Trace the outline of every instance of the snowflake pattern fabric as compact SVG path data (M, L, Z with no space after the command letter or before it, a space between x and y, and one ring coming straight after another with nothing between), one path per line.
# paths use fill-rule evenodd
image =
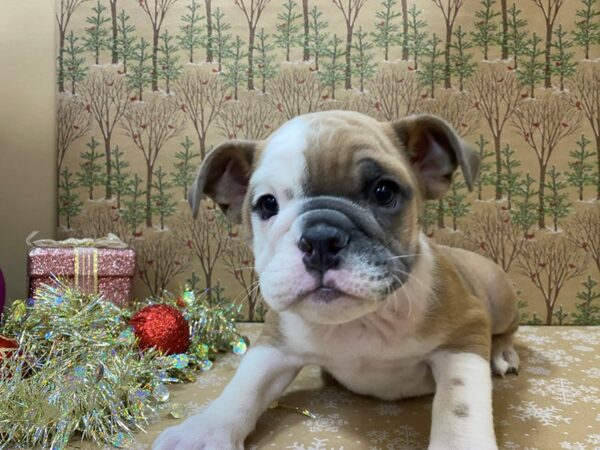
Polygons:
M499 450L600 450L600 351L600 327L522 327L517 335L516 349L522 359L519 375L493 379L495 425ZM261 417L254 433L244 442L247 450L277 449L306 450L425 450L429 439L432 396L392 402L357 395L322 377L319 368L310 366L305 368L280 400L277 407L269 410ZM181 403L188 415L204 409L221 391L234 374L241 359L233 354L218 358L210 371L199 374L196 383L171 386L171 401ZM161 420L150 425L147 434L139 433L129 447L133 450L149 450L158 433L165 428L180 423L184 418L175 420L170 414L171 406L167 405L160 413ZM255 343L260 331L261 324L242 324L239 329ZM93 446L76 442L72 448L92 450ZM313 414L315 418L310 418L302 412Z

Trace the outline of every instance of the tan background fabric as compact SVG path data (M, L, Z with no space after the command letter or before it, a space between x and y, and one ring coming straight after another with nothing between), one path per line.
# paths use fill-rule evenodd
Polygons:
M0 72L0 267L5 275L9 299L24 297L27 291L26 276L26 251L25 238L33 230L40 230L44 236L54 237L56 223L56 215L55 126L56 122L54 58L55 8L53 2L42 0L23 2L19 0L7 0L2 2L2 12L0 16L0 58L2 65Z
M486 97L506 89L512 114L504 123L498 151L509 144L514 152L511 169L534 177L533 191L544 173L546 177L545 224L534 218L529 226L510 231L523 196L512 195L511 204L490 185L466 197L457 177L454 198L447 199L443 224L436 216L434 203L429 209L427 231L435 240L489 254L499 233L507 251L516 250L520 257L503 262L521 293L524 323L594 323L575 307L587 276L598 279L599 192L593 184L584 186L581 202L573 186L558 189L564 199L550 200L550 172L553 166L562 173L558 180L564 183L571 159L569 155L583 133L588 141L590 176L597 177L597 141L589 121L597 121L598 109L585 118L586 102L595 94L578 76L600 77L598 42L591 44L587 61L581 44L566 50L568 60L554 60L558 50L552 46L551 68L575 66L562 85L559 74L553 72L548 89L543 76L546 32L543 10L533 1L515 2L520 18L528 23L517 26L525 39L542 39L536 44L523 45L517 61L500 62L501 46L491 44L486 62L481 42L464 51L472 56L474 74L463 82L465 91L460 93L460 77L454 73L450 80L451 89L445 89L444 71L445 5L459 5L453 30L461 28L469 42L483 21L484 3L474 0L442 2L420 0L406 2L426 24L418 30L426 36L417 66L410 55L405 61L401 45L391 45L387 62L382 48L365 49L371 60L352 61L351 89L345 89L344 57L339 53L333 65L333 43L326 41L316 71L316 60L303 61L302 46L292 46L287 62L285 46L272 40L285 27L285 5L292 7L296 37L302 38L303 21L302 2L211 1L213 13L219 8L231 43L240 38L240 65L234 67L235 53L231 48L220 73L217 62L206 63L207 51L199 46L194 52L194 64L188 62L188 52L180 49L169 56L182 70L170 80L144 81L142 89L126 85L134 79L135 57L129 55L126 74L121 58L111 66L111 50L101 47L97 60L93 48L83 48L94 32L95 2L84 2L74 9L64 35L73 34L76 64L68 62L68 39L65 44L65 73L82 70L81 80L65 81L64 92L59 95L59 172L69 169L72 185L58 190L60 236L100 235L112 230L138 248L140 273L136 280L136 296L158 295L163 288L179 289L194 272L198 277L197 286L223 287L221 295L244 304L243 319L260 320L265 309L255 288L249 251L235 230L230 230L208 203L199 223L193 224L187 219L182 187L166 187L160 199L157 170L162 169L165 183L173 182L177 154L188 136L192 151L203 152L230 137L263 139L281 123L299 113L327 109L356 109L386 121L412 112L427 111L440 114L450 121L472 146L482 137L489 142L485 150L494 152L493 135L484 114ZM116 11L126 15L136 43L143 37L152 49L153 27L143 5L165 7L159 34L168 31L174 45L187 29L183 17L191 11L192 0L133 2L114 0ZM115 191L107 202L108 184L94 178L86 188L84 154L97 145L92 175L102 175L116 163L106 164L106 150L118 147L130 178L140 176L140 188L151 191L152 216L138 222L131 220L132 212L143 213L146 207L143 195L128 214L127 205L134 197ZM258 34L264 28L271 49L273 75L263 96L259 71L270 64L259 61L259 47L254 52L255 91L249 91L245 79L235 88L229 81L247 72L248 25L242 9L251 5L266 5L256 26L255 46L260 46ZM381 16L385 3L375 0L351 1L356 13L354 45L361 29L368 44L385 19ZM341 3L307 0L308 9L316 7L331 39L335 33L339 41L338 51L344 52L347 32ZM553 31L563 30L570 41L582 2L552 2L552 8L559 6ZM95 121L104 91L114 95L107 125ZM527 65L533 59L533 91L524 79L521 87L511 82ZM554 229L550 205L566 201L571 204ZM111 37L110 2L103 1L101 33ZM503 1L488 2L497 33L501 28L500 9ZM540 135L547 137L556 131L561 136L549 146L540 149ZM495 156L489 156L484 174L488 179L495 176ZM158 51L158 70L170 69L165 51ZM487 218L494 235L485 237L477 229ZM541 171L534 149L552 156L543 159L546 168ZM487 74L491 77L478 95L476 80ZM371 68L361 90L359 67ZM205 108L205 123L193 116L195 107ZM576 228L585 210L592 214L590 221ZM429 67L434 69L433 90L425 75ZM400 13L402 1L391 2L391 12ZM206 2L197 2L201 16L206 14ZM60 110L68 107L77 113L70 118ZM57 0L57 10L70 4L67 0ZM205 19L196 24L203 34L206 30ZM442 40L433 52L433 35ZM189 99L192 94L205 95L195 102ZM396 16L392 22L402 28L402 19ZM524 209L535 216L535 205ZM148 143L149 135L163 136ZM209 126L208 112L216 113ZM450 69L460 65L452 59ZM150 173L152 187L146 188ZM587 257L595 252L596 262ZM333 76L325 76L333 66ZM353 48L354 59L360 52Z
M522 360L519 376L495 377L493 381L494 423L500 450L596 450L600 444L600 376L595 351L600 343L600 329L596 327L522 327L517 334L516 347ZM324 385L318 367L307 366L299 375L280 400L280 408L268 410L260 419L256 429L246 441L246 449L343 450L419 450L427 448L431 421L432 396L388 402L354 394L337 385ZM170 402L148 429L148 434L138 434L128 448L135 450L147 449L159 432L181 422L170 415L174 402L183 405L187 415L200 411L219 395L239 364L239 356L231 354L217 359L211 371L200 374L196 383L180 386L172 386ZM254 340L260 330L259 324L242 324L239 329ZM309 410L317 419L307 418L297 411L305 409Z

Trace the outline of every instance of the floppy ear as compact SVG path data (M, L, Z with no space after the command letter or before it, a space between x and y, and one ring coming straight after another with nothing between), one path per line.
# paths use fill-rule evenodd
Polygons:
M197 218L201 200L206 196L214 200L229 219L235 223L240 223L242 206L247 190L252 168L252 163L257 143L249 141L230 141L220 145L209 152L201 164L194 182L188 192L188 201L192 209L193 218Z
M467 146L448 123L439 117L426 114L419 114L410 116L391 123L392 128L407 155L410 162L416 172L421 185L421 190L425 199L439 199L447 192L451 185L454 171L460 166L468 188L472 190L474 180L478 173L480 161L478 154Z

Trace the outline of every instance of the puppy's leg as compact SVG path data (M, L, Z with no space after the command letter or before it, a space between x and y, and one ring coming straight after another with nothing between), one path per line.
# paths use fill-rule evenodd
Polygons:
M431 364L436 384L436 392L434 397L432 415L432 426L429 450L497 450L493 425L492 406L492 391L489 361L474 353L443 351L434 353L431 359Z
M189 418L180 425L165 430L153 444L153 450L242 450L245 438L253 430L258 419L272 401L276 400L293 380L303 365L299 358L289 355L274 347L266 346L257 346L250 349L243 359L236 373L221 395L203 412Z

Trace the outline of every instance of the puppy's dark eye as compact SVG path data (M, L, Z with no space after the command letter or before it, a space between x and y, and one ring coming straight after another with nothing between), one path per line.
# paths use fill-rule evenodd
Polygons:
M378 206L385 207L392 207L396 205L399 188L396 183L388 180L383 180L376 183L374 187L372 195L374 200Z
M271 217L276 215L279 211L279 207L278 203L276 199L273 195L268 194L260 197L256 203L255 208L258 212L262 220L267 220Z

